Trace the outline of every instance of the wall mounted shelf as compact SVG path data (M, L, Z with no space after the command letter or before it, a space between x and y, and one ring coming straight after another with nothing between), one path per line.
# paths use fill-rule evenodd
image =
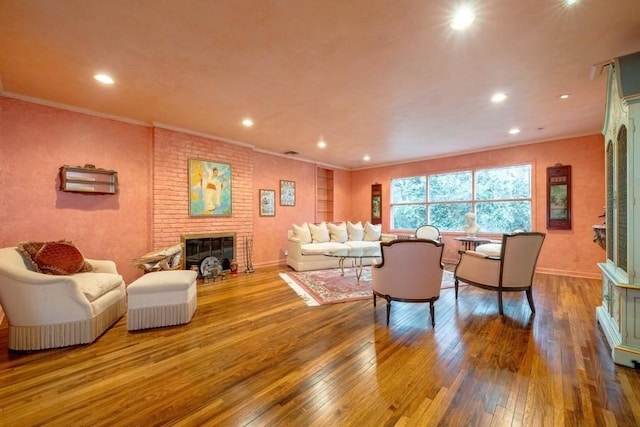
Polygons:
M108 170L97 168L92 165L86 165L83 167L71 167L67 165L60 167L59 177L60 175L60 191L90 194L116 194L118 190L117 172L112 170Z

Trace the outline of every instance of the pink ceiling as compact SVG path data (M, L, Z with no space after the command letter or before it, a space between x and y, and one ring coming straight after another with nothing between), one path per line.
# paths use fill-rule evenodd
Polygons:
M583 0L569 8L560 0L476 0L476 21L467 32L454 32L448 24L454 2L447 0L136 0L0 0L0 90L8 97L31 98L235 140L269 152L299 151L299 157L350 169L374 165L599 132L604 117L605 74L589 79L591 66L640 50L640 0ZM108 71L117 81L111 88L97 84L91 76L98 71ZM499 89L510 96L502 105L492 104L488 98ZM256 126L246 130L239 123L248 115ZM321 135L329 145L322 151L315 146ZM523 131L514 137L506 132L514 125ZM561 93L572 93L568 100L557 99ZM368 164L361 160L366 153L373 159Z

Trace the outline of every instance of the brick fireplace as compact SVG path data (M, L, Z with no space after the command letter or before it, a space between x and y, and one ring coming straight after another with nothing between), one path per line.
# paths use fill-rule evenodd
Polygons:
M206 266L221 266L222 270L227 271L230 269L230 262L236 259L236 233L230 232L223 232L219 233L198 233L182 234L181 241L184 249L183 258L183 268L188 269L197 268L200 275L204 274Z

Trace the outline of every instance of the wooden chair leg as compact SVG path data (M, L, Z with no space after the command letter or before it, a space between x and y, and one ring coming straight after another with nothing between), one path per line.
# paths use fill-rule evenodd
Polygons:
M387 298L387 302L386 309L387 317L386 321L388 327L389 326L390 320L391 301L391 299L389 298Z
M430 306L430 312L432 327L435 327L435 316L434 305L433 301L431 301L429 302Z
M373 293L373 306L376 307L377 305L377 298L375 293Z
M533 299L532 294L532 288L530 287L526 290L526 294L528 302L532 312L535 313L535 308Z
M501 315L505 314L503 312L503 300L502 289L498 290L498 294L499 310L499 314Z

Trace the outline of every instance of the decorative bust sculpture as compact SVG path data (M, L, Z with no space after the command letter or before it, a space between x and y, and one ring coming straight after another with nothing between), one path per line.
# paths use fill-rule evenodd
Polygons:
M472 212L468 212L470 213L465 214L465 218L466 224L464 228L464 230L466 233L468 237L475 237L475 236L480 229L480 228L476 222L476 214Z

